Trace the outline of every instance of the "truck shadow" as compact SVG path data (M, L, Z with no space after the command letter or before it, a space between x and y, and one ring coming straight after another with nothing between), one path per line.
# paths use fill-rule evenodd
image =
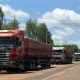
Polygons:
M31 71L13 71L9 72L5 71L1 71L0 74L27 74L34 73Z
M56 67L44 68L40 68L42 67L38 68L34 70L29 70L32 71L38 71L45 70L53 68L54 68Z
M27 69L24 71L14 70L6 72L8 71L0 71L0 75L4 75L5 73L5 75L10 74L26 74L35 73L35 71L40 71L48 69L54 68L56 67L52 67L48 68L38 68L34 70L28 69Z
M53 63L56 65L68 65L73 64L75 63Z

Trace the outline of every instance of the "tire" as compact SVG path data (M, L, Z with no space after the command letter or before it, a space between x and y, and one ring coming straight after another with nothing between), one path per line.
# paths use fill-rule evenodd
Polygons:
M6 71L9 73L17 73L18 71L16 68L14 69L7 69Z
M69 64L72 64L72 60L69 60Z
M41 68L47 68L46 65L47 64L41 64Z
M50 68L52 66L49 64L48 63L47 68Z
M48 62L47 64L47 68L50 68L51 66L51 62Z
M5 70L9 73L12 73L14 71L10 69L11 70Z
M30 65L31 70L36 70L37 68L37 64L34 62L33 61Z
M19 66L19 70L21 71L25 71L25 67L24 64L20 63Z

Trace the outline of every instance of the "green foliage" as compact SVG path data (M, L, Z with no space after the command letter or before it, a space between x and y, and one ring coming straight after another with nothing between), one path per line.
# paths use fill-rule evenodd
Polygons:
M39 24L38 29L38 36L37 36L39 41L46 42L47 35L47 31L48 31L46 26L43 22L42 24ZM44 37L44 35L45 35L45 36Z
M64 47L68 48L72 51L74 52L72 53L75 53L79 51L79 49L77 45L71 44L73 45L64 45Z
M1 8L0 9L0 31L3 23L3 20L4 14Z
M9 23L9 24L12 28L13 29L18 29L19 27L19 22L18 21L14 19L14 20Z
M52 44L53 42L51 38L51 33L49 32L45 23L40 23L42 24L39 24L38 29L37 33L38 31L38 37L37 35L38 40L43 42Z
M11 30L12 28L9 24L5 24L2 26L2 30Z
M5 30L18 29L19 27L19 25L17 24L19 24L17 20L14 20L10 22L11 23L5 24L3 25L1 29L4 30Z
M49 32L45 23L38 24L36 20L31 20L30 18L30 20L26 22L26 25L25 34L30 38L40 41L47 43L53 44L53 40L51 38L51 33Z
M25 31L26 35L30 38L35 39L37 38L37 21L35 20L31 20L31 18L28 22L27 20L26 26L26 30Z

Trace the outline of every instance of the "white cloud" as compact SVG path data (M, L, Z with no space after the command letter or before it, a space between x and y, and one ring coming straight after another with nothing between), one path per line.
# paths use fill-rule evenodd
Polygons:
M64 38L62 36L56 35L52 35L52 39L54 40L58 39L56 40L62 40Z
M20 25L20 29L24 29L25 27L26 20L31 16L28 14L28 13L21 10L16 10L12 8L12 7L8 5L4 5L0 4L0 8L1 6L3 13L4 11L4 14L6 21L10 22L10 21L14 19L14 15L16 19L20 22L19 27Z
M62 26L65 27L69 26L73 28L74 27L80 26L80 14L77 13L72 10L63 9L57 8L52 11L47 12L42 15L38 20L39 23L43 23L42 22L47 24L48 28L52 28L56 26L58 27Z
M45 13L41 16L42 17L37 20L40 22L44 22L48 24L55 24L59 23L63 24L72 25L73 23L77 24L75 23L80 23L80 15L75 12L72 10L62 9L58 8L54 10L50 12L50 11Z
M56 34L62 36L66 36L70 35L74 33L73 29L69 27L65 27L64 30L58 30L57 29Z
M26 25L25 22L20 24L19 23L20 29L24 30Z
M54 40L62 40L63 38L73 34L74 32L74 30L73 29L69 27L65 27L62 31L61 29L59 30L56 29L55 32L55 36L53 33L52 38Z
M71 35L74 34L75 31L73 27L75 27L80 26L80 14L78 14L72 10L63 9L57 8L55 10L44 13L38 20L39 23L43 23L42 22L46 23L49 29L51 30L54 28L55 28L56 25L59 29L57 29L53 31L52 30L52 34L53 36L51 37L56 40L65 39L63 38ZM55 35L54 33L53 35L54 32L54 31L55 31ZM63 26L63 30L62 28Z
M29 14L21 10L16 10L12 8L12 7L8 5L4 5L0 4L1 7L5 15L5 18L8 19L13 19L15 14L15 16L19 21L19 19L28 18L29 16Z
M65 44L65 39L66 37L68 41L68 37L70 37L75 34L76 34L76 32L75 28L77 29L80 29L75 27L78 27L80 26L80 14L76 13L75 11L71 10L57 8L52 11L49 11L43 14L38 20L39 23L43 23L42 22L47 24L48 28L51 32L52 34L52 38L56 44ZM73 40L73 44L74 43L78 45L80 45L80 41L76 41L74 42ZM68 43L72 43L71 41ZM55 28L56 27L58 28Z

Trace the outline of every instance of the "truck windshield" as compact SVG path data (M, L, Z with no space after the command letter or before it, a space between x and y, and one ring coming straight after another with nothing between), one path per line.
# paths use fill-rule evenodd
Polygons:
M53 55L58 55L63 53L63 50L53 50Z
M13 37L0 37L0 46L11 46L15 45L15 38Z

